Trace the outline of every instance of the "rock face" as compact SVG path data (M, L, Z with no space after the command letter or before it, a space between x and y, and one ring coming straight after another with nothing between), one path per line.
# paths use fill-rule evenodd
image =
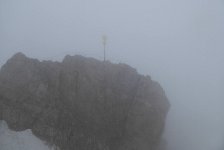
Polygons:
M16 131L22 131L30 128L34 134L51 145L55 145L62 150L69 150L73 149L78 150L154 150L159 143L165 122L166 114L169 108L169 103L163 90L157 82L153 81L147 76L139 75L136 70L125 64L113 64L109 62L102 62L92 58L87 58L80 56L66 56L62 62L43 61L41 62L35 59L27 58L23 53L17 53L1 68L0 75L0 120L5 120L8 124L10 128Z

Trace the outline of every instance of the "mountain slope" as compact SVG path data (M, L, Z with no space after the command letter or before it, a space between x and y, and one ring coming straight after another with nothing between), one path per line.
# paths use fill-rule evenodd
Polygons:
M154 150L160 142L160 138L164 127L166 114L169 108L169 103L163 90L157 82L151 80L149 76L145 76L138 74L136 70L125 64L113 64L109 62L102 62L92 58L87 58L80 56L66 56L62 62L45 61L41 62L39 60L28 58L23 53L17 53L1 68L0 75L0 120L5 120L8 124L10 128L16 131L22 131L30 128L36 136L52 145L56 145L63 150L77 149L78 150L101 150L105 149L116 150Z

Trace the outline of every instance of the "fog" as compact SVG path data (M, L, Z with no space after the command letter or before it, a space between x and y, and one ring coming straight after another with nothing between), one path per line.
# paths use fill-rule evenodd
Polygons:
M32 132L30 129L23 131L19 132L11 131L8 127L5 121L0 121L0 142L1 150L38 150L50 150L48 146L43 142L32 134Z
M106 59L116 63L120 62L129 64L134 67L142 74L149 74L152 78L160 83L166 92L171 104L171 108L168 115L164 137L167 141L169 150L221 150L224 146L224 96L223 92L224 84L224 72L223 68L224 62L224 0L142 0L138 1L130 0L49 0L0 0L0 63L1 65L16 52L20 51L31 57L37 58L41 60L62 60L66 54L74 55L78 54L103 60L102 35L106 34L108 38L106 49Z

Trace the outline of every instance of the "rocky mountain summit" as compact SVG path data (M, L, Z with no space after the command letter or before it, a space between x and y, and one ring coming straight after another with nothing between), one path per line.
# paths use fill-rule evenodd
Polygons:
M22 131L27 129L31 129L34 135L45 141L50 145L54 145L62 150L155 150L159 144L164 127L166 115L169 108L169 103L161 86L149 77L138 74L136 70L125 64L113 64L107 61L102 62L92 58L86 58L82 56L66 56L62 62L44 61L29 58L21 53L17 53L3 65L0 71L0 120L5 120L10 128L16 131Z

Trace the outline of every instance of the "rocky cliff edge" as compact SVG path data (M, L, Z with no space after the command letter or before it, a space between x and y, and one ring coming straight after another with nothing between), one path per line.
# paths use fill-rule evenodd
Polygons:
M27 129L31 129L34 135L45 141L50 145L55 145L62 150L69 150L73 149L78 150L154 150L159 143L164 128L165 120L169 107L169 103L161 86L149 77L138 74L136 70L125 64L113 64L108 61L104 62L91 58L86 58L82 56L66 56L62 62L44 61L29 58L21 53L17 53L3 65L0 71L0 120L5 120L8 124L10 128L16 131L21 131Z

